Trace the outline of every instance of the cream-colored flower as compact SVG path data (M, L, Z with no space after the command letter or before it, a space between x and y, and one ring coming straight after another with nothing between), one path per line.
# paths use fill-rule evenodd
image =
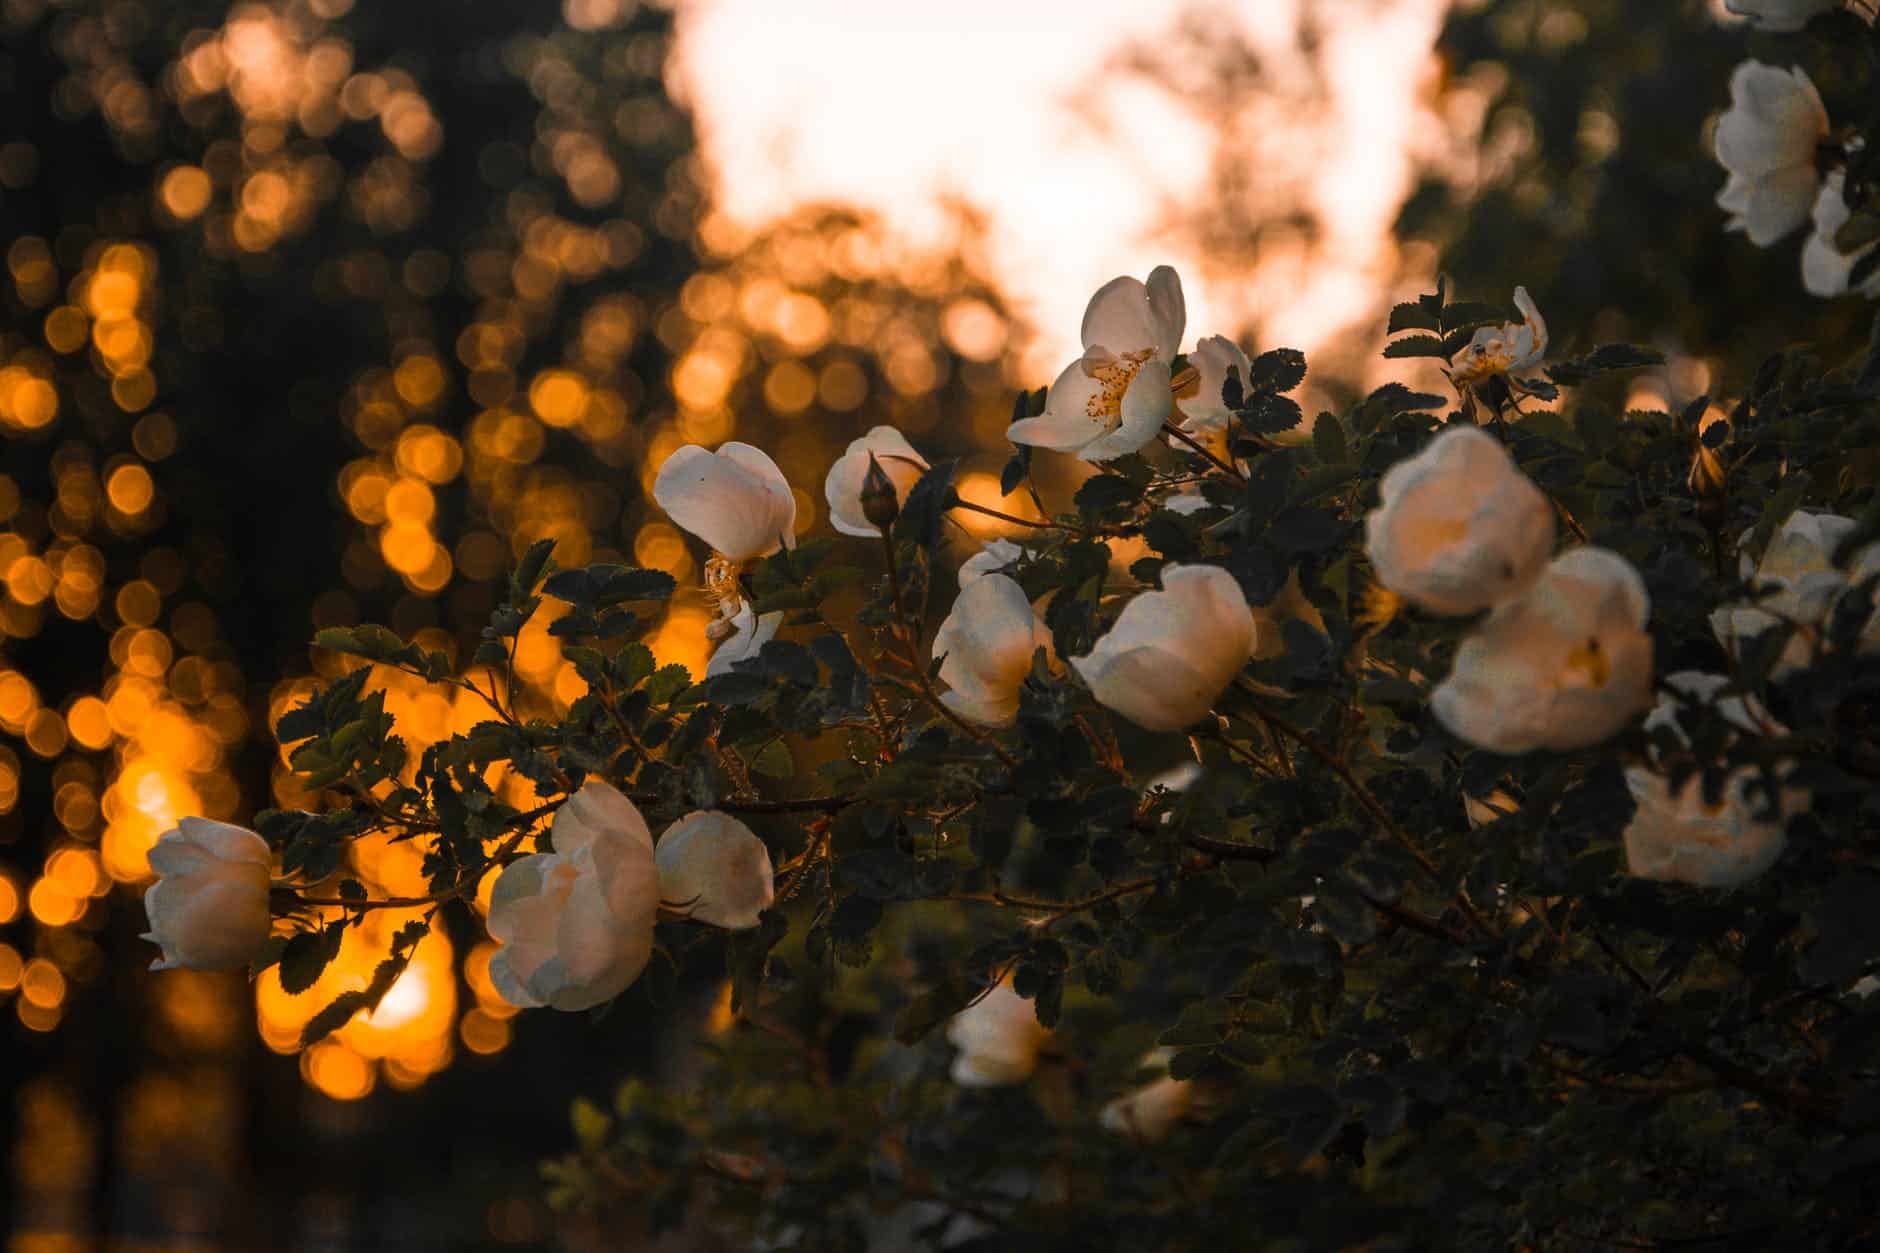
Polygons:
M715 453L692 443L679 448L661 464L652 490L655 500L679 526L696 536L734 564L773 554L781 547L795 547L796 500L787 481L772 459L760 449L735 441L722 444Z
M774 903L773 867L766 846L744 823L721 811L694 811L673 824L660 836L655 853L662 898L669 907L686 912L691 919L730 930L757 927L762 912Z
M501 943L488 965L491 980L504 999L517 1006L580 1010L606 1002L625 990L641 973L652 951L660 888L650 831L636 807L612 785L591 778L559 809L552 827L553 852L526 856L503 869L492 891L488 930Z
M1799 31L1815 16L1843 7L1842 0L1725 0L1725 8L1734 15L1745 18L1761 29L1773 32L1788 33Z
M1192 435L1207 435L1225 430L1233 419L1233 412L1223 401L1223 390L1230 371L1236 372L1243 388L1249 385L1251 377L1251 361L1245 352L1232 340L1222 336L1211 336L1199 340L1187 359L1197 375L1193 394L1185 393L1178 406L1183 417L1182 428Z
M1467 614L1516 597L1537 578L1549 559L1554 539L1554 514L1549 500L1518 468L1498 439L1477 427L1457 426L1444 430L1420 453L1393 466L1380 481L1380 506L1366 517L1366 553L1382 586L1406 600L1438 614Z
M1052 1033L1037 1020L1034 1003L1016 994L1008 977L948 1022L947 1038L959 1051L950 1067L954 1083L969 1087L1007 1086L1025 1082L1035 1068L1039 1052Z
M1731 215L1727 229L1743 231L1756 246L1767 247L1806 222L1820 183L1816 148L1830 130L1830 120L1816 88L1803 69L1783 70L1751 59L1738 64L1731 81L1732 105L1716 126L1715 156L1728 172L1728 179L1716 202Z
M1566 750L1588 746L1610 736L1651 705L1652 640L1645 630L1650 601L1638 572L1621 556L1603 548L1581 547L1557 557L1523 596L1498 607L1459 646L1450 675L1432 696L1432 711L1450 732L1478 747L1508 755L1543 748Z
M1030 669L1035 650L1044 647L1048 658L1056 663L1051 635L1019 585L1007 575L992 573L973 579L962 590L933 640L933 656L943 659L938 676L948 689L941 697L946 706L969 721L992 726L1010 725L1017 717L1020 689Z
M153 970L180 968L215 970L245 967L267 942L271 927L269 903L271 852L265 840L249 829L200 817L186 817L160 837L147 856L151 867L160 877L143 895L150 930L141 937L159 945L163 955L150 966Z
M850 536L878 537L881 531L864 516L861 494L872 454L893 484L897 501L904 505L909 491L930 466L896 428L880 424L849 444L843 455L832 465L825 482L825 495L830 508L830 521L837 531Z
M1100 1126L1143 1143L1153 1143L1164 1139L1195 1105L1194 1085L1189 1081L1174 1079L1166 1074L1106 1104L1099 1114ZM1142 1068L1166 1070L1171 1051L1166 1049L1156 1049L1143 1059Z
M1170 565L1162 569L1162 590L1140 592L1126 606L1110 630L1097 640L1091 653L1069 660L1099 702L1149 731L1183 730L1201 719L1260 645L1262 632L1273 630L1270 619L1253 614L1237 581L1221 567Z
M1853 269L1857 263L1880 244L1870 243L1850 253L1842 253L1835 244L1837 234L1853 215L1844 198L1845 176L1842 170L1834 170L1825 177L1813 210L1814 231L1804 245L1802 257L1804 287L1812 294L1824 298L1833 298L1849 293ZM1858 289L1859 294L1870 299L1880 299L1880 271L1865 279Z
M970 557L960 566L956 576L958 585L962 590L977 579L991 573L1003 573L1026 556L1026 549L1013 542L1002 538L990 541L977 553Z
M705 673L707 678L732 671L735 663L757 657L765 643L774 638L785 614L779 611L757 615L749 603L739 600L737 609L729 616L715 621L708 629L708 635L719 641L707 665Z
M1786 620L1796 625L1770 673L1778 679L1810 664L1831 614L1847 588L1880 571L1880 542L1865 545L1853 555L1845 571L1834 566L1834 551L1857 527L1855 520L1838 515L1799 510L1791 514L1771 538L1759 562L1745 550L1752 533L1746 531L1740 542L1739 568L1742 577L1760 589L1754 602L1720 608L1710 615L1711 625L1720 643L1733 656L1740 656L1748 640ZM1861 632L1858 648L1861 653L1880 652L1880 610L1876 610Z
M1044 413L1013 422L1006 432L1011 442L1073 452L1086 461L1105 461L1134 452L1155 438L1172 411L1170 364L1177 353L1186 315L1180 280L1173 269L1163 265L1152 272L1147 283L1127 276L1114 279L1094 294L1086 310L1082 328L1083 357L1066 368L1049 388Z
M1807 808L1810 798L1803 790L1778 785L1773 796L1759 783L1760 771L1746 766L1729 774L1715 803L1705 800L1702 772L1693 772L1674 793L1668 778L1656 767L1628 767L1625 780L1638 808L1623 835L1630 875L1716 888L1736 886L1764 872L1777 860L1785 844L1787 819ZM1684 738L1676 717L1685 702L1712 705L1727 722L1745 733L1786 734L1759 706L1741 696L1719 696L1733 682L1728 676L1686 671L1666 676L1667 684L1686 696L1687 702L1666 696L1646 719L1645 727L1670 726Z
M1517 286L1514 292L1514 303L1524 319L1518 323L1505 323L1498 327L1482 327L1475 331L1470 343L1459 352L1452 365L1451 374L1457 382L1476 382L1497 374L1507 375L1515 371L1532 369L1544 358L1548 342L1548 331L1545 321L1524 286Z

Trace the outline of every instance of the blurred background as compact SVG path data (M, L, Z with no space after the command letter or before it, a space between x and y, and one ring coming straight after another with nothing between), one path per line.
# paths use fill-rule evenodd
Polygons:
M1745 50L1784 63L1800 43L1746 35L1713 1L1522 0L1449 6L1437 0L961 0L939 7L829 0L357 5L351 0L0 0L0 976L9 1249L490 1249L620 1247L624 1237L549 1214L534 1164L566 1147L568 1102L683 1053L693 994L638 986L606 1016L513 1014L489 985L489 943L468 914L431 939L376 1013L299 1053L299 1025L376 961L369 928L309 994L289 998L274 978L149 972L141 897L151 843L186 813L246 823L263 806L304 806L268 727L339 663L307 647L318 627L376 620L465 657L515 553L549 536L563 565L610 559L670 570L683 588L650 642L662 660L702 668L710 606L697 587L701 551L648 505L651 475L677 445L739 438L767 448L797 487L800 533L827 528L821 478L847 441L880 422L899 426L929 458L961 455L966 496L1026 514L996 488L1013 390L1046 382L1072 354L1084 301L1106 279L1172 261L1187 284L1190 330L1311 355L1310 403L1334 406L1389 378L1428 383L1379 358L1385 313L1446 270L1465 297L1505 301L1524 282L1551 322L1557 355L1625 338L1656 342L1672 359L1611 402L1655 409L1730 391L1772 347L1807 339L1832 356L1865 339L1867 308L1802 294L1794 241L1761 253L1723 231L1707 134ZM479 721L482 710L385 674L400 732L419 747ZM580 692L540 615L516 658L536 709L562 708ZM361 847L355 872L392 895L419 881L409 847ZM1840 82L1831 62L1816 75L1833 114Z

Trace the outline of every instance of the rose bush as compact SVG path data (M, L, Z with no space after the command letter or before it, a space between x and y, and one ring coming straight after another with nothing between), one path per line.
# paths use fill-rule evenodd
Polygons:
M1428 367L1305 414L1306 359L1208 338L1186 357L1180 279L1167 269L1106 285L1089 304L1078 362L1016 404L1003 488L1036 499L1024 517L961 498L956 470L878 427L832 465L824 482L839 536L796 535L793 485L754 447L682 448L655 472L654 499L712 551L701 565L719 650L702 675L660 663L645 638L677 586L669 574L602 563L559 569L546 542L525 549L468 669L373 626L323 631L318 645L481 697L490 716L412 760L360 667L285 714L275 729L318 807L256 814L271 855L230 872L242 905L273 901L273 941L246 920L214 958L257 950L290 989L310 986L340 935L379 909L417 910L371 983L312 1017L309 1040L368 1010L444 916L501 940L491 972L513 1003L574 1009L619 997L668 1026L697 1071L683 1086L633 1081L576 1116L576 1144L548 1172L558 1205L639 1207L658 1226L691 1213L757 1247L1302 1248L1860 1247L1874 1239L1870 1150L1880 1132L1880 1009L1865 992L1880 967L1880 672L1872 644L1880 531L1880 342L1844 361L1780 352L1741 390L1640 410L1626 390L1661 355L1542 318L1524 287L1511 308L1438 290L1394 308L1383 356ZM1850 290L1872 277L1846 228L1872 205L1859 137L1831 132L1807 76L1759 65L1742 70L1717 146L1732 172L1725 203L1759 244L1802 224L1825 176L1842 175ZM556 641L581 682L563 707L519 708L509 669L519 635L551 600ZM351 842L378 833L418 842L431 890L418 899L375 899L341 873ZM163 933L195 866L178 860L152 895L153 933ZM692 1039L679 999L697 981L714 1002L708 1043ZM961 551L952 524L991 513L1011 538ZM526 804L491 786L497 769L528 784Z

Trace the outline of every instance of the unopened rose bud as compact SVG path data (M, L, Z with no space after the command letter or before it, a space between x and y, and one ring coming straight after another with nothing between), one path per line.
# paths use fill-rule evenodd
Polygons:
M265 839L245 828L197 817L187 817L163 835L149 853L150 864L160 877L143 898L151 930L142 937L160 945L162 956L151 968L231 969L246 965L267 942L271 923L269 908L271 854Z
M865 520L885 533L898 517L900 506L894 483L872 452L869 457L868 468L859 498Z

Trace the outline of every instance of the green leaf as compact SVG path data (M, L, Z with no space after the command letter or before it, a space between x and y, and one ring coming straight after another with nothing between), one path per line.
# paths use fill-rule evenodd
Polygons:
M289 995L299 995L315 983L338 952L344 931L344 924L340 923L297 934L287 941L279 957L279 973L283 988Z
M1084 481L1075 494L1074 502L1081 511L1093 515L1100 515L1132 506L1143 497L1143 486L1116 474L1100 473Z
M1441 330L1441 322L1438 315L1420 302L1397 304L1392 310L1387 329L1389 334L1396 334L1405 331L1426 331L1435 332Z
M1442 359L1446 357L1442 340L1430 335L1413 335L1407 338L1393 341L1386 345L1382 356L1389 359L1412 358L1435 358Z
M1350 455L1342 425L1334 414L1323 412L1316 419L1313 430L1314 449L1320 460L1329 464L1344 463Z
M1252 361L1248 386L1254 390L1278 393L1294 390L1307 375L1307 363L1303 353L1291 348L1278 348L1261 354Z

